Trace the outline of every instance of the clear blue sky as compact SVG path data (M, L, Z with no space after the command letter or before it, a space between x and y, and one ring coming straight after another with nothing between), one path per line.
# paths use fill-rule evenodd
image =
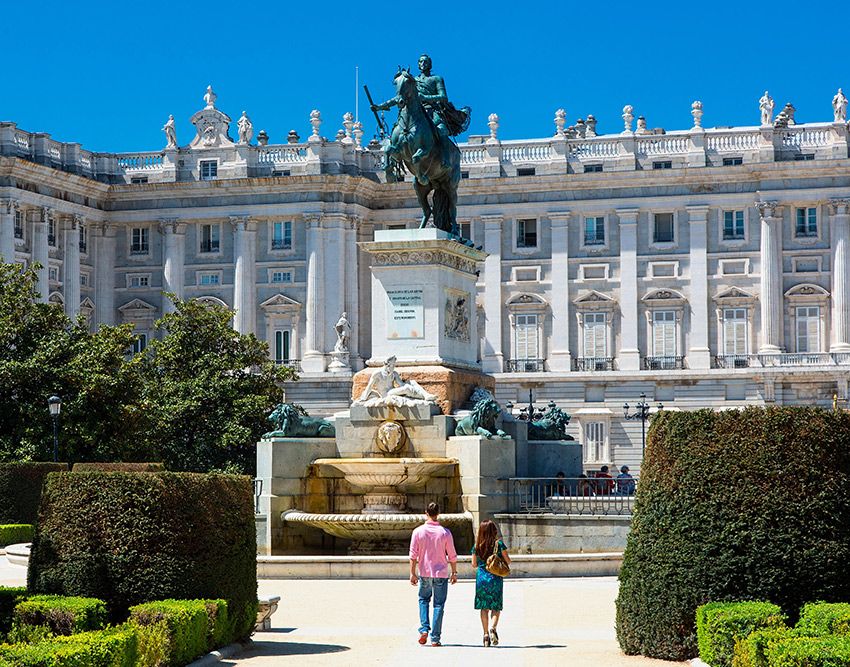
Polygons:
M622 106L628 103L654 127L682 130L690 126L690 103L697 98L704 102L704 126L758 124L758 97L768 88L779 110L787 100L795 103L798 121L832 121L830 101L840 85L850 96L850 71L843 4L836 2L639 2L532 3L501 0L474 3L265 1L233 3L207 2L5 2L2 12L3 84L0 93L0 119L99 151L159 150L166 144L160 129L171 112L175 117L181 146L194 136L188 118L203 105L204 88L211 82L218 95L218 107L235 119L246 109L256 129L266 128L273 143L283 142L290 128L307 137L309 110L319 108L325 121L321 134L334 137L344 111L354 111L354 66L377 99L391 96L391 78L398 64L416 69L417 56L425 50L433 56L435 73L444 76L452 102L473 107L471 133L487 133L486 116L495 111L501 118L500 138L511 139L552 135L554 110L565 107L569 124L591 112L598 118L600 134L622 130ZM438 30L426 7L448 7L452 18ZM360 116L368 139L376 127L361 93Z

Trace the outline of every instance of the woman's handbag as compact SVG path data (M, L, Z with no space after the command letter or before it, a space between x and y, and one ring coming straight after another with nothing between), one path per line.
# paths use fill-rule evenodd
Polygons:
M498 540L495 541L493 553L487 558L485 569L492 574L501 577L507 577L510 573L510 566L505 562L500 553Z

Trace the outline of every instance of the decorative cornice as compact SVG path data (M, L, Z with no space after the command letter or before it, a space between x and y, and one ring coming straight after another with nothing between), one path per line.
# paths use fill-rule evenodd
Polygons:
M436 265L441 265L467 273L475 275L477 271L476 262L453 253L437 250L413 250L405 251L373 252L374 256L373 265L378 266Z

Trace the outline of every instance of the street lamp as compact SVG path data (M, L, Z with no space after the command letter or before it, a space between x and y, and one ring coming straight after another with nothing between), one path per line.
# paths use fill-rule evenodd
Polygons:
M531 422L537 420L542 419L544 415L541 408L533 404L533 390L529 389L528 407L520 407L520 414L516 416L518 420ZM505 406L510 414L514 406L513 402L508 401ZM545 406L551 409L556 407L556 405L552 400Z
M53 423L53 461L58 463L58 422L61 409L62 400L58 395L53 395L48 400L48 404Z
M625 403L623 407L625 420L641 420L642 432L642 458L645 453L645 428L646 422L649 418L650 414L650 406L646 401L646 397L645 393L640 393L640 402L635 405L636 412L632 414L629 413L629 404ZM660 402L656 404L658 411L663 410L663 406Z

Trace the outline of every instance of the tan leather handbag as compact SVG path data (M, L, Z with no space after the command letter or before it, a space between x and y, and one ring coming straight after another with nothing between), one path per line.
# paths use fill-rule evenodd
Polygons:
M493 553L488 558L486 562L485 569L492 574L503 578L509 576L510 572L510 568L509 566L502 557L499 551L499 542L497 538L495 543Z

